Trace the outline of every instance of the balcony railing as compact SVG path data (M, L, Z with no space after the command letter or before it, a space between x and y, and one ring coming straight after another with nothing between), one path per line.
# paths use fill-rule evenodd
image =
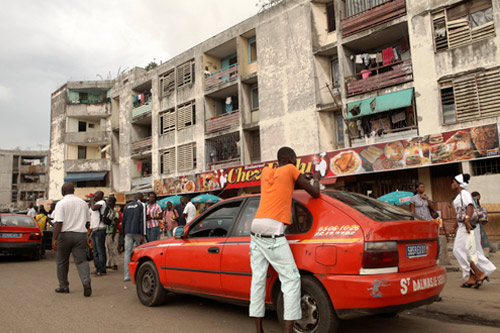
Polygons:
M238 76L238 64L234 64L230 66L225 67L220 70L213 73L205 78L205 91L214 90L224 85L229 82L237 80Z
M19 169L19 172L22 174L43 174L47 172L47 166L45 165L21 165Z
M153 182L152 176L147 176L145 177L141 177L132 179L132 187L146 186L149 185L151 186Z
M104 144L110 143L110 131L94 131L90 132L67 132L65 136L65 144Z
M152 103L150 102L146 104L144 104L142 105L133 109L132 110L132 120L133 120L149 113L151 113L152 109Z
M110 116L111 110L110 103L104 103L99 104L72 104L68 105L67 110L67 117L87 117L89 116L94 117L100 117L102 118Z
M218 161L214 163L207 163L207 169L210 170L215 170L234 167L241 165L241 161L239 156L238 158L228 160Z
M150 151L152 147L152 137L149 137L136 141L131 144L131 148L132 154L141 154L145 152Z
M206 129L206 133L211 133L228 128L232 126L237 126L239 123L239 114L238 110L229 113L220 115L209 119L205 121Z
M411 81L413 80L412 69L412 64L410 59L395 62L389 65L368 69L372 74L368 77L364 79L362 77L363 73L359 73L355 75L347 77L345 78L347 95L352 96L363 93Z
M84 172L107 171L111 171L111 162L109 158L104 158L102 159L84 159L64 160L64 168L66 173L71 172Z
M343 38L358 32L372 28L377 25L385 23L406 14L406 9L405 0L388 0L380 4L372 7L366 10L345 18L342 21L342 32Z

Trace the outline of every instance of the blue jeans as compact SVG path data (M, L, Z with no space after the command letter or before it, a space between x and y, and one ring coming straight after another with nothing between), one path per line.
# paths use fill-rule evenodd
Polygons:
M124 281L130 281L129 266L130 259L134 248L140 245L141 234L126 234L124 238L125 240L124 264Z
M94 252L94 263L97 273L106 273L106 250L105 246L106 236L106 229L100 229L92 231L91 238L93 246Z
M160 228L158 225L157 227L147 228L146 231L147 241L150 242L155 241L159 239L159 232Z

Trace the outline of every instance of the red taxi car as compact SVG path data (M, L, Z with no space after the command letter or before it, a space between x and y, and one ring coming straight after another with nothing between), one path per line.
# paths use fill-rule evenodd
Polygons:
M29 255L34 260L39 260L41 255L42 237L41 232L38 225L32 217L26 215L16 214L0 214L0 253L7 254L12 254Z
M393 314L406 309L432 303L442 290L446 281L445 269L436 263L438 255L438 227L435 222L417 220L407 211L355 193L336 191L323 191L319 199L313 199L303 191L295 191L292 209L292 225L287 228L286 234L302 278L302 319L296 322L295 330L299 332L327 332L334 331L340 320L375 314ZM167 292L186 293L233 302L248 304L250 294L251 274L249 252L250 226L259 204L259 195L226 200L212 207L195 219L184 228L180 227L176 230L177 237L144 244L134 249L129 268L139 299L144 305L153 306L163 303ZM278 317L282 322L283 303L279 280L275 271L270 267L267 282L266 303L270 309L277 309Z

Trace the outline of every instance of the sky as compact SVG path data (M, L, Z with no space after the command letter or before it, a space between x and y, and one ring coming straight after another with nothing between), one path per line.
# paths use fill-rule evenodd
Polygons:
M49 149L50 127L50 94L67 81L114 79L119 71L136 67L145 67L150 61L163 62L257 13L257 0L134 0L27 0L7 1L1 0L0 5L0 85L0 149Z

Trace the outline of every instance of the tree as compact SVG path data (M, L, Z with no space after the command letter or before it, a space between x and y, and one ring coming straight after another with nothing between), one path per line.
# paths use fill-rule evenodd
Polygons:
M260 8L259 10L260 12L264 11L268 9L285 1L286 0L258 0L258 3L257 1L256 6Z
M158 65L155 61L155 59L152 59L154 60L150 62L145 68L146 71L152 70L153 69L157 67L158 67Z

